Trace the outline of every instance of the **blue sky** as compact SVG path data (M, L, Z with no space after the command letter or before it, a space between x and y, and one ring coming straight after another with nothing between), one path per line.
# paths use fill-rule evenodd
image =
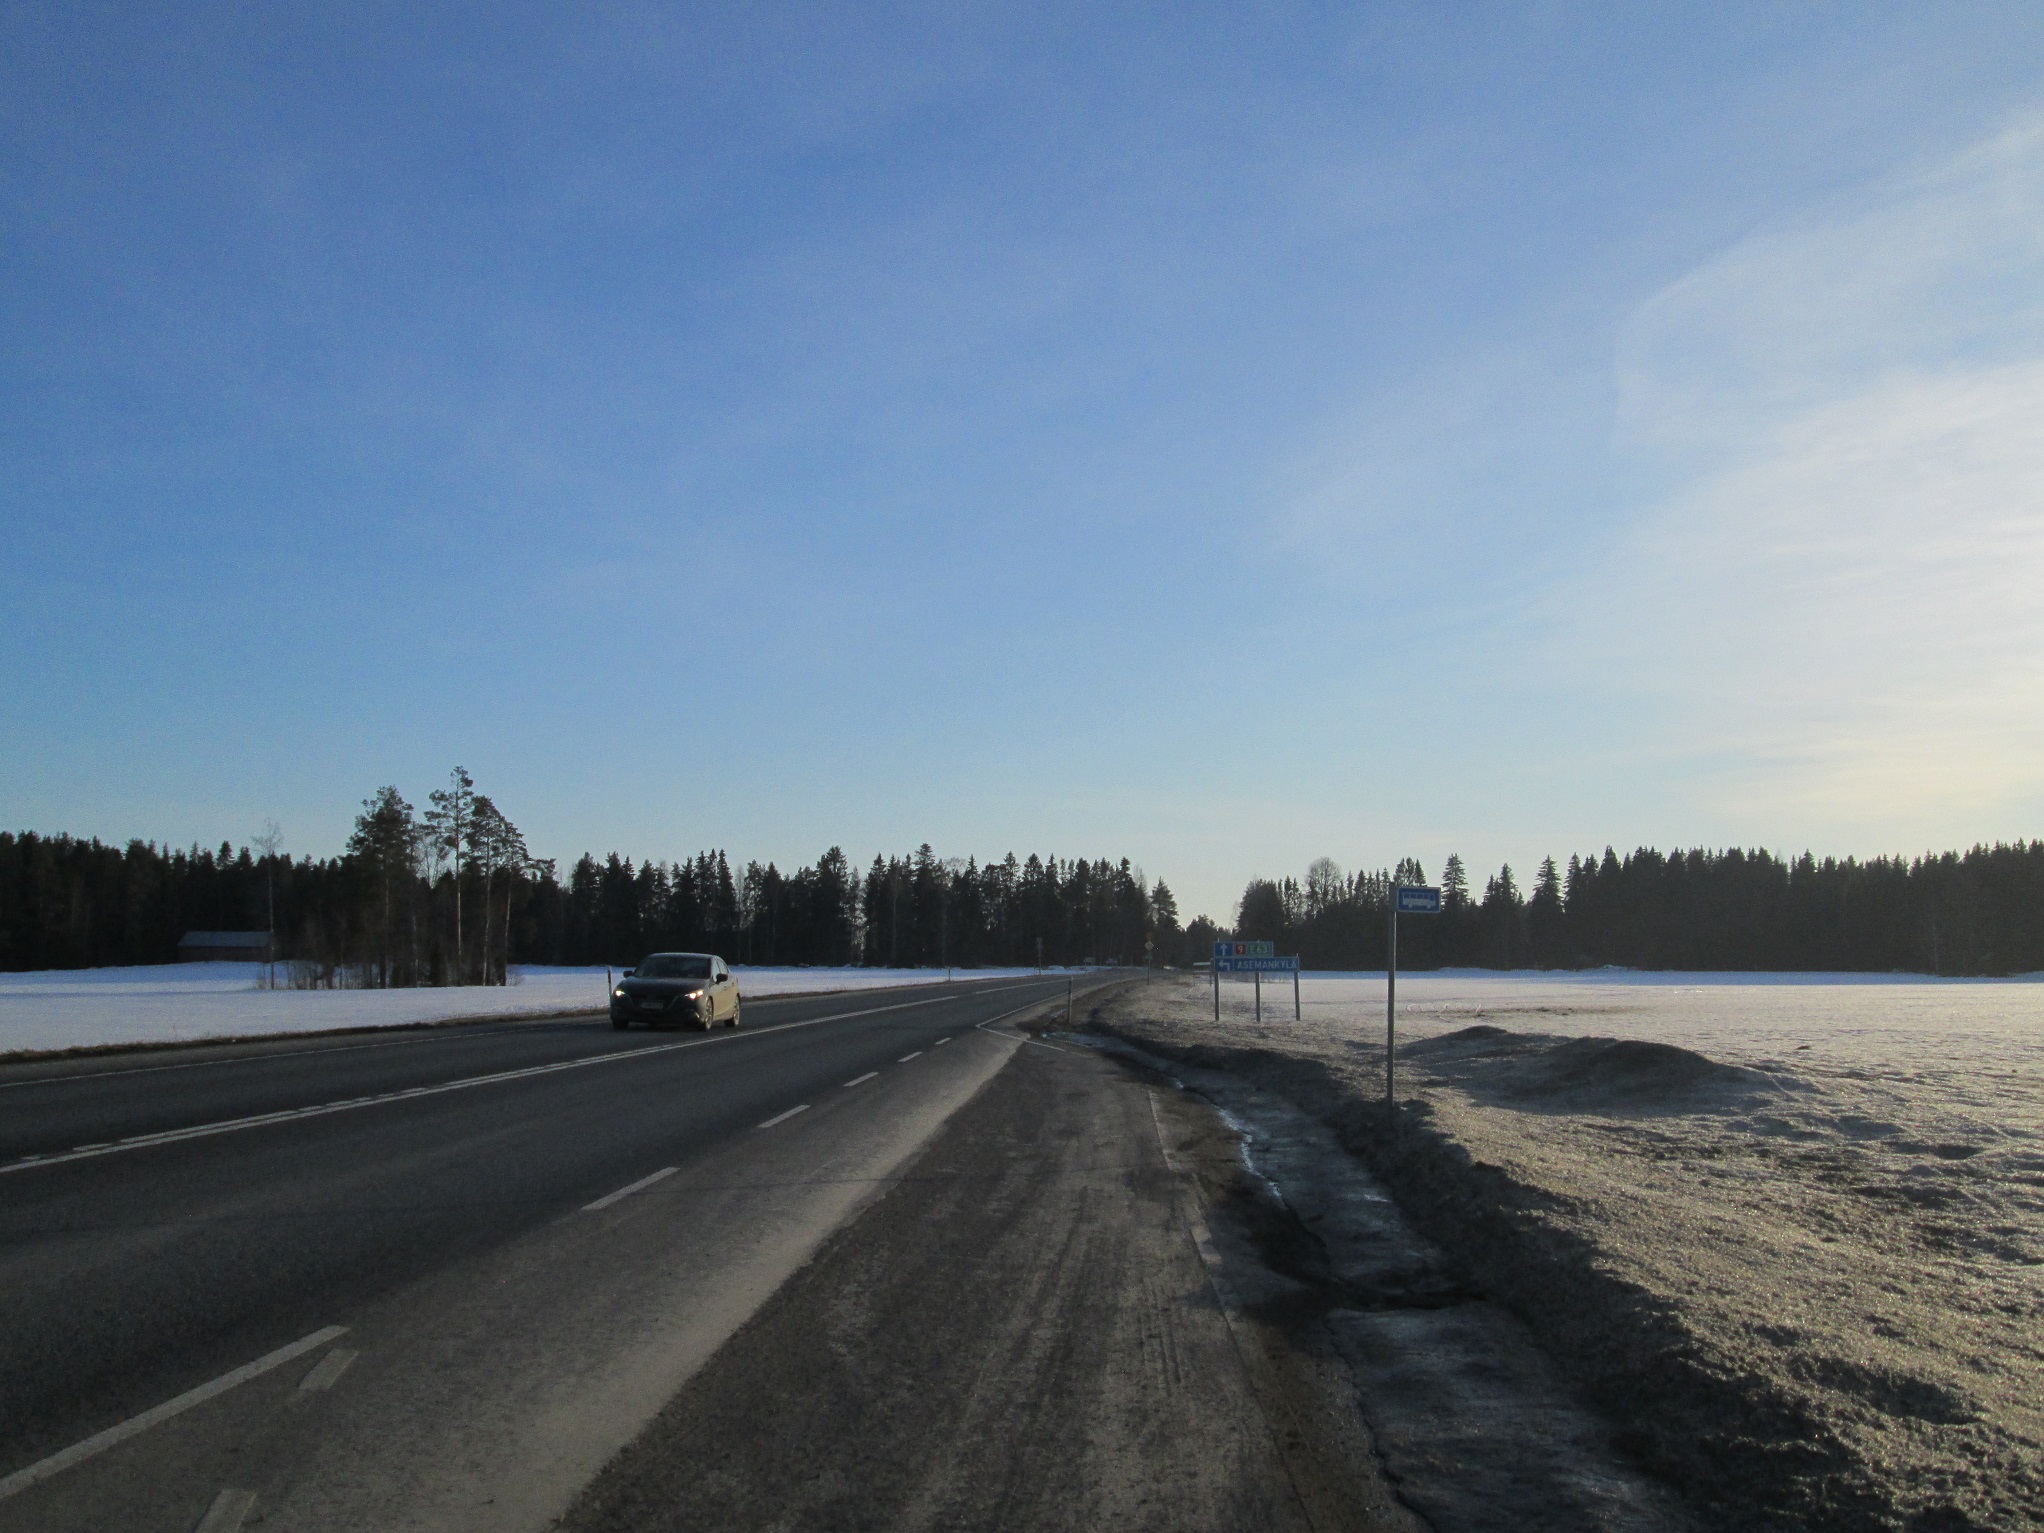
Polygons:
M1248 876L1463 854L1476 871L1616 843L1907 853L2044 830L2044 10L2013 6L1033 7L177 7L8 4L0 20L0 823L83 834L239 842L274 818L296 852L337 851L359 800L386 781L418 800L460 761L548 855L732 853L799 863L826 848L1127 855L1223 919Z

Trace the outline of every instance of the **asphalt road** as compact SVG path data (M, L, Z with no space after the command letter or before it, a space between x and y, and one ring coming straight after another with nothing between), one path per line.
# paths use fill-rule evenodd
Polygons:
M1346 1368L1290 1324L1285 1296L1296 1291L1257 1257L1261 1233L1241 1212L1259 1207L1234 1134L1205 1104L1066 1041L1022 1047L989 1086L961 1108L871 1207L840 1229L598 1477L563 1521L564 1533L672 1533L701 1529L771 1529L778 1533L916 1533L963 1529L1282 1533L1346 1529L1424 1533L1378 1473Z
M124 1529L544 1527L834 1231L859 1212L1023 1044L986 1023L1064 998L1063 978L749 1002L737 1033L615 1033L603 1018L129 1055L0 1069L0 1529Z

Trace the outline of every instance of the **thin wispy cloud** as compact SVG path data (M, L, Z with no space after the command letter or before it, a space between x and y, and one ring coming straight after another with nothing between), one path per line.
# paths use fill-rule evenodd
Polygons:
M2029 824L2044 790L2044 155L2044 131L2033 121L1937 165L1884 183L1791 228L1756 235L1658 295L1633 316L1620 347L1621 422L1628 444L1686 481L1639 522L1586 584L1597 592L1597 631L1576 630L1569 652L1609 686L1660 705L1664 747L1694 770L1701 799L1739 821L1934 839Z

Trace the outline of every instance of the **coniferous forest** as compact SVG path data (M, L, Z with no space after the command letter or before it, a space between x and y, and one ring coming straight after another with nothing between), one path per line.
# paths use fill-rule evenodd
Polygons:
M346 849L335 858L290 857L271 835L254 846L180 849L137 840L122 847L62 835L0 834L0 970L173 962L187 930L272 930L299 983L393 986L506 982L515 964L631 964L650 950L703 948L752 965L1011 966L1202 961L1219 935L1271 940L1313 970L1383 967L1391 883L1428 883L1419 862L1353 876L1322 858L1300 879L1252 880L1226 932L1204 917L1182 926L1170 889L1121 859L940 859L929 845L858 868L837 847L792 872L710 851L675 860L582 856L566 870L530 855L517 828L460 768L417 810L392 786L365 799ZM1474 889L1459 856L1442 868L1445 914L1401 922L1402 967L1903 971L1976 976L2044 971L2044 840L1905 859L1782 858L1764 851L1639 851L1543 861L1526 889L1508 865Z
M1918 972L1948 975L2001 975L2044 971L2044 840L1902 859L1783 858L1764 851L1652 850L1570 857L1565 868L1545 858L1526 889L1508 864L1476 890L1460 858L1451 855L1439 879L1445 906L1442 915L1400 921L1400 967L1587 968L1610 965L1637 969ZM1425 869L1409 858L1395 869L1350 876L1323 858L1300 880L1252 880L1239 904L1237 936L1273 940L1312 969L1382 969L1386 960L1388 891L1393 881L1426 884Z
M335 858L294 858L272 847L174 848L137 840L121 847L60 835L0 834L0 970L171 963L187 930L272 930L297 982L375 987L505 982L515 964L632 964L650 950L712 950L739 964L1030 966L1144 961L1146 939L1157 941L1159 960L1175 960L1183 941L1171 892L1161 881L1148 886L1127 859L939 859L929 845L857 869L837 847L794 872L751 861L737 868L723 850L674 861L583 855L563 875L554 861L530 857L518 828L459 770L417 810L392 786L366 799L344 853Z

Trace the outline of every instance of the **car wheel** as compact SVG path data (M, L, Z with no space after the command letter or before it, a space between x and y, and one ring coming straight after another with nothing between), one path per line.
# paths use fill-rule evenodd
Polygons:
M622 1031L628 1029L630 1024L628 1017L613 1014L611 1019L614 1029Z
M726 1026L735 1030L740 1024L740 1006L735 1000L730 1016L727 1021Z

